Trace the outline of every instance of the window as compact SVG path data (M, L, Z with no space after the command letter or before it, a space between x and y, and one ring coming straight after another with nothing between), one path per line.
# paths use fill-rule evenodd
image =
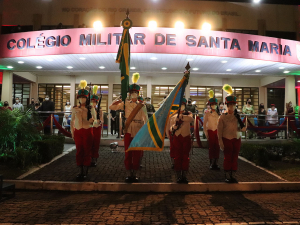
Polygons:
M94 85L98 85L98 89L97 94L100 100L100 92L102 95L102 97L100 106L103 112L104 113L108 111L108 85L104 84L92 84ZM77 83L76 87L76 91L75 96L76 102L78 102L77 99L78 92L80 88L79 87ZM89 90L88 87L85 89ZM92 93L92 88L91 90L91 95Z
M218 100L218 103L223 101L223 92L222 87L209 87L191 86L190 89L190 98L192 99L192 103L194 101L196 101L196 105L199 113L202 114L204 109L206 108L206 103L208 102L209 98L209 93L207 93L211 90L213 90L215 94L215 96Z
M20 100L20 104L21 102L25 108L29 105L30 101L29 102L30 94L30 83L24 84L20 84L17 83L13 84L13 93L12 95L13 99L13 103L15 103L15 99L17 96Z
M164 98L164 97L168 96L170 92L174 89L175 85L152 85L152 92L151 100L154 107L156 111L157 111L159 107L158 105Z
M70 99L70 85L68 84L39 84L38 91L38 97L40 102L43 102L47 94L49 96L50 100L54 102L55 106L55 111L64 111L64 107L68 99L69 101Z
M113 87L113 99L112 97L113 101L115 99L120 95L121 91L121 84L114 84ZM147 97L147 85L140 85L140 96L144 97L143 98Z
M247 99L249 98L251 99L251 103L254 107L254 109L256 113L258 112L259 102L259 88L255 87L248 88L244 87L235 87L233 88L234 92L233 94L237 97L237 99L238 109L241 110L246 103Z

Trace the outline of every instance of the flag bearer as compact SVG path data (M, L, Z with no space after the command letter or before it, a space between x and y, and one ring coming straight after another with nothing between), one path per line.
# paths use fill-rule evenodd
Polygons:
M131 142L142 126L149 120L142 107L134 116L132 113L139 103L138 99L140 88L140 86L136 84L139 78L140 77L138 73L134 73L132 77L133 84L129 86L130 99L127 98L125 101L125 116L126 120L133 118L125 134L124 140L125 154L125 159L124 161L127 172L127 176L125 182L131 183L134 182L138 182L139 180L137 176L137 172L140 167L140 159L142 155L142 151L134 150L136 151L126 151L128 148ZM112 103L109 108L112 110L124 110L124 104L121 100L117 100Z
M177 174L177 183L188 183L186 176L186 174L189 168L189 155L191 148L191 140L190 123L194 121L192 113L187 111L185 107L187 102L185 98L183 98L181 106L177 113L174 115L176 123L169 128L173 136L173 141L172 146L174 149L174 156L175 154L174 163L174 168Z

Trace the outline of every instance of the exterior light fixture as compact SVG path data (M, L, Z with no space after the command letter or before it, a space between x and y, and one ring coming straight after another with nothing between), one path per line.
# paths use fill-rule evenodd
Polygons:
M211 29L211 24L210 24L206 22L204 23L203 23L202 27L202 31L210 31Z
M232 69L228 69L225 71L232 71Z
M164 67L160 69L164 70L168 70L167 69L166 67Z
M256 74L257 73L261 72L261 70L255 70Z
M105 69L105 67L103 66L98 67L101 69Z
M44 67L40 66L36 66L37 69L42 69Z
M102 29L103 26L101 21L95 21L93 24L93 26L94 28L100 30L98 29Z
M155 21L149 21L148 26L150 30L155 30L157 27L157 22Z
M184 29L184 23L180 21L177 21L175 24L175 28L178 29Z
M7 66L8 69L13 69L15 67L11 66Z
M286 73L290 73L290 71L284 71L283 73L288 74Z
M19 64L24 64L24 61L18 61Z
M67 69L73 69L73 67L71 66L67 66Z

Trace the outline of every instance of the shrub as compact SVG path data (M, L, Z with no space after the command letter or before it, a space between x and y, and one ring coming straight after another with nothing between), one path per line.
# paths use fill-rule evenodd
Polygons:
M253 145L255 144L243 143L240 150L240 155L247 159L248 160L253 162L257 165L264 167L269 167L269 159L267 149L263 146Z
M50 136L47 135L43 136L41 141L36 141L33 143L36 148L39 155L39 160L41 163L45 163L49 162L55 157L63 152L64 147L64 143L65 137L63 136Z

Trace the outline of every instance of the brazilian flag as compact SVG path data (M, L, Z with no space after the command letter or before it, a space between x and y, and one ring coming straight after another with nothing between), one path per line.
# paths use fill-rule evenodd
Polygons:
M129 78L130 58L130 39L129 30L132 26L132 21L128 18L127 18L122 21L123 30L122 37L120 44L116 60L117 61L115 62L120 64L119 68L121 71L121 88L122 100L125 101L129 87Z

